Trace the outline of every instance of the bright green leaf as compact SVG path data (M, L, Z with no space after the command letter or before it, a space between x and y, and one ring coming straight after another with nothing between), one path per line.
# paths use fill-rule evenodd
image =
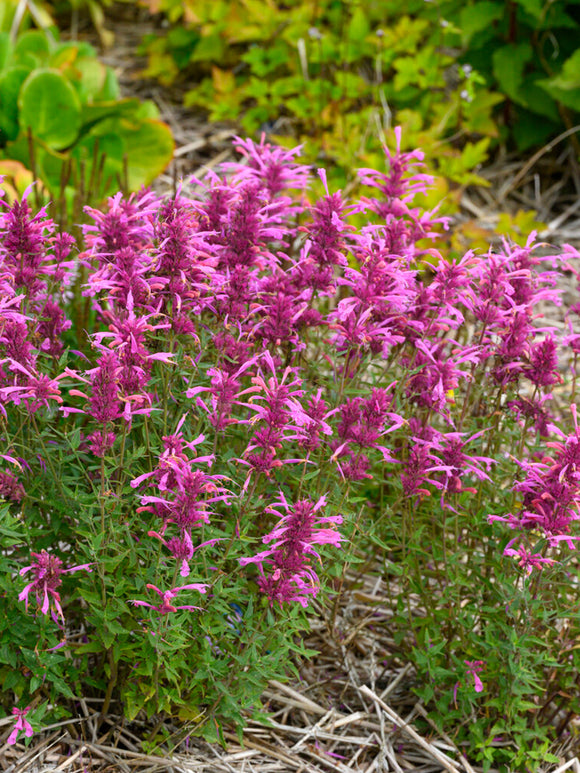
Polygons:
M78 135L81 124L81 106L79 98L73 87L62 74L57 71L48 69L39 69L31 74L24 83L19 95L20 121L22 128L30 127L34 135L45 142L48 146L56 150L61 150L73 144Z

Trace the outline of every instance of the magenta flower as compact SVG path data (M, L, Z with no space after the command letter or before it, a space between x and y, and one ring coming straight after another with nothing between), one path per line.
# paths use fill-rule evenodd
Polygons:
M66 569L62 568L63 562L57 557L42 549L41 553L31 553L33 560L32 565L22 568L19 573L21 577L31 571L35 579L21 591L18 597L19 602L24 600L26 609L28 609L29 594L34 591L37 604L41 612L46 615L52 607L52 615L55 620L54 609L64 623L64 617L57 588L62 584L61 575L82 570L92 572L90 564L79 565Z
M275 199L279 204L281 199L283 204L287 207L291 205L291 200L279 195L283 190L292 189L306 190L311 167L295 163L295 157L301 153L302 145L290 150L277 146L273 146L264 140L266 135L262 134L259 146L253 140L234 137L236 148L244 157L246 162L223 163L222 168L227 171L234 173L234 180L239 181L246 180L257 181L267 191L270 201Z
M543 387L548 387L554 384L562 382L562 378L558 370L558 364L557 345L552 336L548 336L545 340L532 345L530 356L529 368L526 369L526 375L536 386Z
M34 731L31 724L26 718L27 713L31 711L31 705L23 709L13 708L12 713L16 718L16 722L6 742L9 745L14 745L16 742L20 732L24 732L26 737L31 737Z
M311 557L321 560L314 546L325 544L339 546L343 538L334 526L342 523L342 516L320 516L316 513L326 505L326 497L322 496L315 504L305 499L291 506L280 491L280 501L266 510L280 516L277 507L282 507L286 512L273 530L262 539L264 544L273 543L272 547L254 556L238 559L242 566L252 563L258 564L261 577L258 582L259 589L268 596L272 605L275 601L281 604L296 601L304 607L308 606L309 597L314 597L318 594L319 579L311 564ZM267 575L263 566L267 566L271 569Z
M476 693L483 692L484 686L478 674L485 668L485 661L471 661L465 660L464 664L468 667L466 671L466 676L473 676ZM453 694L455 706L457 709L457 704L456 702L458 689L461 683L457 681L454 687Z
M174 606L171 602L181 591L190 589L195 590L203 594L207 592L208 585L201 583L194 583L174 588L167 591L163 591L151 584L147 584L147 588L156 592L161 597L161 603L156 605L140 600L129 600L135 606L141 606L148 607L158 612L159 614L164 615L184 609L189 610L202 610L203 608L191 605Z
M519 545L516 550L511 547L516 541L517 537L510 541L502 553L507 556L512 556L518 560L518 565L523 569L527 575L530 575L534 569L541 571L545 565L553 565L556 561L550 558L544 557L539 553L533 553L522 545Z
M465 675L469 675L473 676L475 687L475 691L479 693L483 691L484 687L482 682L478 674L485 668L485 662L480 660L475 661L471 661L465 660L464 662L468 667Z
M0 388L0 395L3 401L10 401L17 405L24 401L30 413L35 413L41 406L48 408L50 399L62 405L63 400L60 394L59 380L67 374L59 374L55 380L44 374L31 372L14 360L12 359L10 369L18 373L22 383L18 385L8 386Z

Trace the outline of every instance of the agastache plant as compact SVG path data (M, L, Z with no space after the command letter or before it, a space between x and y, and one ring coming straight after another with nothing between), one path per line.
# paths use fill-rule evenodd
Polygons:
M0 424L4 445L0 477L3 591L9 622L0 631L10 646L0 649L0 674L13 673L3 693L2 710L39 704L59 718L79 709L72 696L81 670L91 674L90 692L103 711L134 718L196 715L194 731L213 739L227 723L242 727L267 680L284 678L311 620L347 663L360 629L388 632L384 663L414 662L418 694L433 708L456 705L465 722L456 743L484 750L488 760L519 769L512 751L533 738L554 739L569 721L556 702L576 689L578 624L571 613L579 593L572 569L578 536L580 440L574 403L580 345L575 330L580 302L563 311L564 323L556 324L563 275L580 277L575 248L547 257L532 236L523 247L504 240L488 251L449 258L439 253L449 222L435 210L426 212L416 200L430 188L418 149L406 149L399 129L381 170L359 170L363 194L352 201L328 176L301 163L299 151L236 137L242 159L180 184L169 199L147 190L87 210L80 240L58 231L44 210L32 212L30 191L0 213ZM511 742L495 749L486 739L498 722ZM355 635L349 631L362 601L374 604ZM19 709L14 729L27 738L26 709ZM537 717L558 716L542 736Z

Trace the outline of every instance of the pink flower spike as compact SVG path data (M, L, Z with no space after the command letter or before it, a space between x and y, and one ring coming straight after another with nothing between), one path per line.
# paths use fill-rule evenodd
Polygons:
M40 553L31 553L33 561L30 565L21 569L19 573L21 577L30 572L34 575L34 579L21 592L18 597L19 601L25 600L25 606L27 610L29 594L34 591L37 604L43 614L56 613L64 622L64 616L58 589L62 583L61 576L66 573L71 573L82 570L91 572L91 564L79 565L64 570L62 560L43 549Z
M29 706L23 709L13 708L12 713L16 718L16 722L13 729L8 738L6 743L13 746L16 742L20 732L24 731L26 737L31 737L34 731L29 721L25 718L27 714L32 708Z

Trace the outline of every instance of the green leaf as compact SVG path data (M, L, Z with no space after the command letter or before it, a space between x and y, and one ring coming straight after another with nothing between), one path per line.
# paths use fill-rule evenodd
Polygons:
M19 127L18 114L19 116L18 103L18 96L22 86L30 72L26 67L20 66L16 66L8 69L0 74L0 145L4 145L7 140L14 140L18 135Z
M492 2L491 1L478 2L473 5L465 7L460 11L460 20L459 24L461 31L463 44L467 46L474 35L480 31L488 29L493 22L501 18L505 12L505 4L502 2Z
M5 31L0 31L0 70L4 69L7 65L10 60L12 53L12 46L9 33Z
M525 11L538 20L541 19L545 12L546 4L545 0L516 0L516 3L522 7Z
M52 673L49 678L49 682L51 686L57 690L59 694L63 695L68 698L72 699L75 697L74 694L64 680Z
M27 78L22 87L18 102L20 109L20 121L23 128L30 127L34 135L45 142L52 149L61 150L73 144L79 133L81 122L81 107L79 98L73 87L60 72L46 68L35 71Z
M70 445L73 450L77 450L80 445L81 436L81 432L80 428L76 428L68 434L67 438Z
M99 101L98 103L82 106L81 114L82 124L82 133L85 133L99 122L109 118L113 118L121 116L135 116L139 108L140 103L138 99L134 98L127 98L119 101Z
M467 142L461 154L461 159L464 164L466 169L473 169L485 161L488 155L487 151L490 143L490 138L484 138L475 143Z
M533 55L532 45L528 42L524 42L516 45L514 44L507 45L495 50L492 56L493 72L502 89L507 96L517 101L519 88L523 81L523 77L525 65L530 61Z
M129 188L136 191L142 186L148 185L165 169L172 159L175 145L171 131L168 126L160 121L147 120L138 125L133 125L123 121L121 131L121 135L127 140L127 149Z
M370 27L368 15L362 7L358 4L355 8L347 28L347 40L350 41L362 42L370 32Z
M536 82L538 86L547 91L552 98L565 106L575 110L579 110L580 100L580 87L571 88L567 82L564 89L559 85L558 78L553 79L541 79Z
M107 66L106 71L105 80L102 89L96 96L96 101L102 102L118 100L120 95L120 90L117 78L113 70Z
M32 56L37 66L45 64L48 59L50 51L49 40L44 32L37 30L30 30L20 35L15 45L13 57L16 63L29 61Z
M531 112L545 117L556 124L560 121L560 117L557 105L554 99L541 85L535 76L525 78L518 91L519 98L518 102L527 107Z
M549 83L559 89L568 90L576 89L580 87L580 49L578 49L564 62L560 74L550 79Z

